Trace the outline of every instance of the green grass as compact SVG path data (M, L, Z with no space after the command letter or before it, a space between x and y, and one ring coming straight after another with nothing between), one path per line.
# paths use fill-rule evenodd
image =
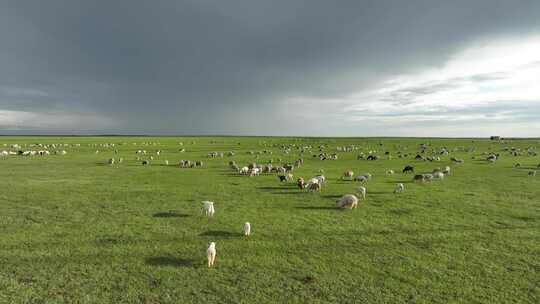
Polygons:
M0 137L0 151L9 148L9 144L52 143L80 143L80 147L61 147L69 154L31 157L13 156L0 158L0 303L419 303L540 303L540 177L527 177L527 171L540 163L540 157L510 156L506 152L495 165L471 158L485 151L500 151L507 146L525 148L539 145L539 140L519 140L503 143L485 140L320 138L148 137ZM273 159L275 164L300 158L298 150L283 154L279 144L313 145L313 152L304 154L305 164L294 172L295 177L312 178L322 167L328 180L321 193L306 193L289 184L280 183L275 173L252 178L238 176L227 167L232 159L240 165ZM340 195L355 192L355 182L339 180L347 168L358 174L369 172L375 177L367 183L367 200L360 202L358 209L345 211L332 208ZM432 147L477 147L475 152L453 152L449 155L466 159L463 165L452 165L447 155L439 163L412 160L421 142L429 142ZM339 161L313 159L321 144L327 144L326 152L335 153L337 146L355 144L367 150L391 151L394 159L373 161L355 160L358 152L338 152ZM417 172L428 172L437 167L452 166L452 174L444 180L424 184L411 182L411 176L399 173L406 164L413 164ZM135 153L139 149L164 151L148 166L142 166ZM217 242L218 254L215 269L206 268L205 251L210 241ZM215 200L216 214L213 218L202 217L201 200ZM180 168L176 165L180 159L205 161L204 168ZM210 151L235 152L236 156L212 159L206 156ZM252 236L248 239L240 235L245 221L252 223ZM406 159L396 157L396 145L407 147L410 157ZM396 182L405 182L405 192L396 196L392 193ZM124 157L123 164L105 165L107 158ZM115 155L112 148L94 147L102 143L116 143L119 154ZM248 151L272 150L273 154L250 155ZM399 172L392 176L384 175L387 168ZM164 160L170 160L171 166L163 166ZM159 143L147 147L143 142ZM522 168L512 166L520 161Z

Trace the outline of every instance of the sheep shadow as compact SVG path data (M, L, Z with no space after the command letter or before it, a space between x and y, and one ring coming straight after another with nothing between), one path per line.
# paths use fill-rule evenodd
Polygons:
M181 267L195 267L195 261L192 259L186 259L167 256L162 256L158 257L154 257L146 258L145 261L146 264L152 266L162 267L166 266Z
M293 186L289 186L285 185L281 187L257 187L257 189L264 190L285 190L295 187Z
M242 234L228 231L220 230L210 230L200 234L200 236L207 236L223 238L230 238L242 236Z
M301 192L296 190L293 190L289 191L274 191L268 192L272 194L283 195L301 195L307 193L305 192Z
M330 199L338 199L342 197L342 195L321 195L321 198Z
M398 183L408 184L409 183L413 183L412 177L412 175L410 180L393 181L386 181L385 183L395 184Z
M295 209L312 210L341 210L341 209L334 206L301 206L299 207L295 207Z
M188 217L191 215L179 213L171 210L172 211L160 212L153 214L153 217L160 218L181 218Z

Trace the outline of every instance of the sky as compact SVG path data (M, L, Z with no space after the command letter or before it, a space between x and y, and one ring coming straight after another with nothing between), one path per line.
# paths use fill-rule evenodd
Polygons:
M482 137L493 135L523 137L540 137L540 0L353 0L275 0L269 1L247 0L162 0L158 1L126 0L1 0L0 5L0 134L23 132L44 134L86 132L128 134L257 135L318 136L403 136Z

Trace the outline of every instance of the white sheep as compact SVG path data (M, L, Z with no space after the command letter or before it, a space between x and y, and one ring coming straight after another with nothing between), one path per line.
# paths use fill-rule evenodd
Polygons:
M249 168L246 166L245 166L243 167L239 170L239 173L242 175L247 175L249 172Z
M346 208L353 209L357 207L358 203L358 199L356 196L349 194L345 195L344 195L340 200L336 202L336 207L341 208Z
M213 216L215 212L214 206L214 202L208 201L203 201L203 209L205 213L206 216Z
M207 250L207 253L208 267L212 267L214 264L217 253L216 246L215 242L211 242Z
M243 229L245 237L246 236L250 236L251 232L251 226L249 222L246 222L244 225Z
M394 190L394 193L400 193L404 191L404 184L402 183L397 183Z
M367 189L365 187L361 186L360 185L357 189L357 193L361 195L364 200L366 199L366 197Z
M451 171L451 168L448 166L446 166L442 172L446 175L449 175Z
M350 170L346 170L348 171L345 171L342 177L342 179L352 179L354 175L354 172Z
M444 179L444 175L445 176L443 172L442 172L439 171L435 172L432 174L434 179Z

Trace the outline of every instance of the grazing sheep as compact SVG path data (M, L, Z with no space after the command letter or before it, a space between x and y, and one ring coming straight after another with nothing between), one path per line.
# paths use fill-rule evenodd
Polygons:
M354 175L353 171L349 170L347 171L345 171L342 177L342 179L352 179Z
M367 189L365 187L361 186L360 185L357 189L357 193L361 195L364 200L366 199L366 197Z
M442 174L449 175L451 171L451 168L448 166L446 166L442 172L444 173Z
M260 175L260 170L261 172L260 168L255 167L251 169L250 170L249 174L250 178L252 176L256 176Z
M358 182L361 182L362 183L367 181L367 177L362 175L355 177L355 179L354 180Z
M321 187L322 186L318 183L320 182L311 182L307 184L306 187L310 192L320 191Z
M458 164L460 164L464 163L464 160L462 159L460 159L452 157L451 160L452 161Z
M297 187L298 185L299 189L304 189L306 185L305 186L305 182L303 178L298 178L297 183Z
M109 166L110 165L114 165L115 161L115 159L114 158L110 158L108 161Z
M394 170L387 170L386 173L388 175L393 175L395 173Z
M286 182L287 181L287 177L283 175L279 175L278 178L279 176L280 182Z
M402 172L405 173L414 173L414 167L410 165L406 165L408 166L405 166Z
M143 160L145 161L142 161L142 165L144 165L145 166L150 164L151 163L147 160Z
M215 212L214 206L214 202L208 201L203 201L203 210L206 216L213 216Z
M444 179L444 175L445 176L443 172L439 171L435 172L432 175L434 179Z
M341 199L336 202L336 207L340 208L344 208L353 209L357 207L358 203L358 199L355 195L347 194L348 195L344 195Z
M322 187L322 185L325 181L325 176L321 175L318 175L313 178L319 181L318 182Z
M416 174L415 176L414 174L413 181L424 181L424 176L421 174Z
M243 229L245 237L246 236L250 236L251 230L251 226L249 222L246 222L244 225Z
M207 250L207 253L208 267L212 267L214 264L217 252L216 250L216 246L215 242L211 242Z
M243 175L247 175L249 172L249 168L245 166L246 167L242 167L239 171L240 174Z
M428 181L428 182L433 180L434 179L434 175L432 174L423 174L423 181Z
M513 166L516 168L520 168L521 166L521 164L519 163L517 163Z
M528 176L534 177L535 175L536 177L536 171L534 170L532 170L528 172Z
M401 183L397 183L394 190L394 193L400 193L404 191L404 185Z

